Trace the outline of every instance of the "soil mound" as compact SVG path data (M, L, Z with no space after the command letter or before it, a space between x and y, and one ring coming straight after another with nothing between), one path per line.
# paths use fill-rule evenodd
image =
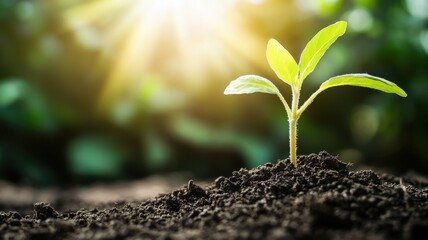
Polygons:
M207 188L200 187L191 180L183 188L141 203L130 203L124 202L98 208L62 211L57 211L47 203L35 203L33 214L22 216L17 211L0 212L0 231L3 239L425 239L428 234L428 185L415 179L401 178L386 174L378 174L372 171L350 171L348 164L342 162L325 152L298 157L298 167L294 168L286 159L274 164L269 163L250 170L243 169L233 172L230 177L219 177Z

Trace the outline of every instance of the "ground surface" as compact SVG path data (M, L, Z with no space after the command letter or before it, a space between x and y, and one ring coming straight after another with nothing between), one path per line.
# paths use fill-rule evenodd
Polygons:
M349 171L348 166L325 152L299 157L297 170L293 168L288 161L280 161L276 164L268 164L249 170L242 169L233 173L232 177L220 177L207 187L203 188L190 181L184 188L141 202L121 202L77 210L67 210L67 203L56 204L55 208L46 203L35 203L32 212L26 215L25 210L0 212L0 231L3 239L240 239L428 239L428 182L409 178L399 178L391 175L381 174L366 170L362 171Z

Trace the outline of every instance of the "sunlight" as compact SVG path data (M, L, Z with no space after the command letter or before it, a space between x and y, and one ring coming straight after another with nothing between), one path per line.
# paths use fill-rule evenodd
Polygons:
M127 0L111 0L97 1L83 1L72 7L67 8L64 15L66 24L76 35L83 42L91 47L98 43L104 54L103 67L109 70L99 100L99 106L103 109L107 108L118 95L122 94L146 74L157 73L168 81L196 90L202 87L206 81L214 76L223 77L240 68L256 65L264 66L263 59L255 56L262 56L266 39L260 39L253 31L249 31L242 27L243 17L241 12L236 10L237 0L147 0L143 1Z

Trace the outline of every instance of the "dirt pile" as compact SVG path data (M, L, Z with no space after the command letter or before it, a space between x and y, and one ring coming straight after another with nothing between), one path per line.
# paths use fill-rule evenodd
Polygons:
M131 203L123 202L97 208L65 211L57 211L47 203L35 203L34 213L24 216L14 211L0 212L0 231L3 239L238 239L424 239L428 234L428 184L414 179L400 178L367 170L361 171L349 171L348 165L325 152L299 157L297 170L286 160L273 164L269 163L250 170L242 169L233 173L231 177L218 177L208 188L202 188L191 181L183 188L141 203Z

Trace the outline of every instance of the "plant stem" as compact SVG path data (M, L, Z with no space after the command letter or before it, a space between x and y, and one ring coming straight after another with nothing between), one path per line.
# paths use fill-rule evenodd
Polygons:
M320 93L321 93L324 89L319 88L321 89L319 89L310 96L300 108L297 113L297 116L300 117L300 116L306 109L314 100L318 95Z
M298 105L299 101L300 89L298 89L292 88L292 96L293 94L292 102L291 113L289 117L289 127L290 147L290 160L294 167L297 167L297 163L296 159L297 155L297 121L299 117L298 114Z
M283 104L287 114L287 117L290 118L291 114L291 110L283 96L279 93L278 96Z
M290 160L294 167L297 167L296 156L297 148L296 144L297 138L297 121L292 119L289 119L289 126L290 144Z

